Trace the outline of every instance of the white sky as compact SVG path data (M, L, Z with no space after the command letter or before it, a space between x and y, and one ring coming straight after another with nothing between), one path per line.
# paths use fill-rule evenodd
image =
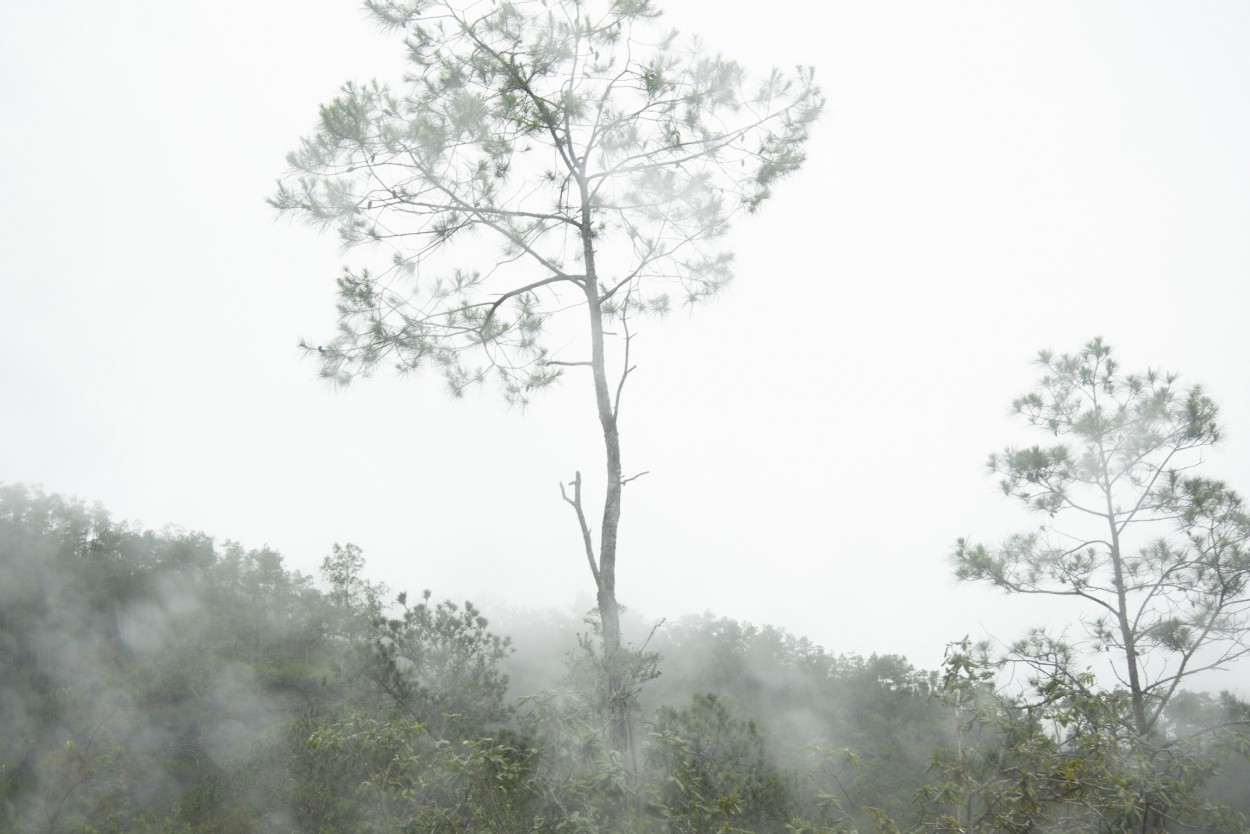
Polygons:
M992 537L1029 524L1000 499L983 466L987 454L1021 435L1006 416L1011 399L1029 388L1037 349L1069 351L1102 334L1130 370L1162 365L1203 383L1223 406L1228 439L1208 470L1250 491L1250 152L1250 3L974 3L670 0L668 22L758 69L812 63L830 101L801 176L783 184L760 217L735 231L738 282L713 304L646 326L622 411L625 470L652 473L627 487L618 583L622 602L652 618L705 610L791 629L836 651L895 652L935 668L948 641L989 631L1007 639L1048 612L950 581L947 557L956 536ZM300 336L323 341L333 330L333 283L342 262L334 240L276 218L265 203L290 151L343 80L396 76L400 43L375 31L352 1L195 2L51 0L0 7L0 479L102 502L115 516L158 528L170 524L284 552L288 565L313 574L334 541L360 543L375 575L394 587L534 606L591 607L591 584L574 521L556 486L579 468L597 484L602 460L588 381L575 375L524 413L511 411L490 391L449 402L438 380L373 379L341 392L327 389L295 347Z

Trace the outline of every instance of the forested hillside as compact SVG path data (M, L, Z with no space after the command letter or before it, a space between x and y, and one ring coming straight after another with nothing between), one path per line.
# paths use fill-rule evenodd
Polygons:
M22 832L721 831L956 830L945 820L992 778L1016 778L1047 765L1025 721L996 709L968 660L939 673L913 669L903 658L841 656L780 630L704 615L637 629L646 646L632 651L634 745L624 757L608 744L603 678L594 628L553 615L511 616L525 632L524 645L571 646L565 657L525 656L472 605L421 594L387 593L369 580L363 555L353 545L333 548L318 580L285 569L281 555L180 531L153 532L115 521L101 508L11 485L0 492L0 831ZM1214 783L1229 801L1244 801L1245 767L1232 760ZM1175 720L1204 721L1215 700L1195 694ZM1105 767L1093 749L1067 767Z

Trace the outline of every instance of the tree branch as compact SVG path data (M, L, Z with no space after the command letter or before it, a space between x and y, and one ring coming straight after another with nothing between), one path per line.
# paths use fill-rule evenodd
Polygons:
M583 540L586 557L597 588L601 586L600 572L594 552L591 531L588 525L583 509L581 497L581 473L577 471L571 484L573 488L573 498L568 497L563 481L559 484L560 492L563 500L574 508Z

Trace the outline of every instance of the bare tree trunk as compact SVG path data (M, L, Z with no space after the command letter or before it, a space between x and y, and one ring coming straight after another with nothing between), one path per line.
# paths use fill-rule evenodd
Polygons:
M607 705L609 740L614 748L624 754L629 748L629 704L621 674L621 642L619 608L615 588L615 567L622 492L622 466L617 417L607 378L602 306L596 271L590 199L583 180L583 224L581 230L586 271L585 288L591 334L591 362L597 410L604 441L606 469L605 493L596 579L598 608L601 622L608 701Z

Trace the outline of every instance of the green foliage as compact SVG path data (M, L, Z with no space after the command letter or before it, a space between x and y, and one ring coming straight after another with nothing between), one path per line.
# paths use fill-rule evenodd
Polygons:
M691 692L713 692L768 732L762 734L769 756L798 780L796 814L813 826L875 828L873 808L906 827L917 822L919 810L911 803L916 790L924 781L932 749L947 744L952 734L947 707L929 697L938 684L935 675L917 670L898 656L835 656L807 640L776 629L707 616L685 618L659 632L653 643L663 657L661 677L644 693L648 710L689 700Z
M359 714L306 716L292 733L300 828L325 834L378 831L489 832L571 832L576 834L657 831L659 817L648 806L646 785L639 786L624 767L620 754L608 744L599 710L570 692L545 692L524 701L517 731L451 741L433 738L418 722Z
M578 650L567 655L565 659L566 675L559 688L575 694L581 702L594 706L605 719L615 715L627 715L631 734L636 720L643 713L640 698L644 685L659 677L658 665L661 657L657 652L648 651L649 639L640 649L628 644L619 646L614 652L608 650L599 622L588 616L582 621L589 631L577 634ZM629 747L636 752L636 746L631 739Z
M467 739L455 742L432 738L420 723L402 719L377 718L354 713L315 725L302 744L300 759L314 768L302 771L303 818L320 832L425 831L429 832L518 831L517 819L523 808L517 803L526 777L528 754L506 741L491 739Z
M1164 831L1177 827L1224 832L1248 831L1246 817L1207 795L1202 788L1245 737L1235 726L1244 719L1244 706L1227 697L1219 706L1208 697L1186 695L1175 700L1166 716L1172 732L1170 741L1145 745L1125 723L1131 708L1127 692L1099 690L1092 674L1076 675L1076 687L1065 678L1055 678L1022 696L1007 693L995 684L1001 664L991 659L986 645L973 646L966 640L949 651L940 698L953 708L957 727L956 745L934 753L933 779L918 795L931 812L927 823L934 831L989 832L1077 831L1081 832Z
M141 832L273 834L421 831L556 832L658 834L683 831L834 832L911 829L1120 831L1147 821L1132 800L1147 792L1173 823L1237 832L1242 819L1201 789L1207 783L1238 800L1250 710L1235 699L1177 692L1145 746L1125 721L1130 699L1072 670L1073 650L1039 632L1024 639L1016 652L1036 659L1029 691L1011 697L994 687L996 661L968 646L952 654L942 681L894 657L839 657L783 631L703 616L655 632L648 649L620 651L614 671L647 733L639 761L615 748L605 725L606 655L592 624L560 685L519 701L508 700L500 665L510 649L473 605L407 601L388 611L357 547L336 547L324 563L325 592L285 567L279 553L217 544L202 534L144 531L111 521L103 510L7 486L0 497L0 645L7 673L0 678L0 830L16 832ZM923 780L923 750L941 746L919 807L906 804Z
M524 700L521 727L531 746L532 777L528 785L533 817L531 830L569 832L573 834L608 834L612 832L645 832L655 830L658 818L652 809L647 783L641 783L626 764L622 753L610 745L601 705L585 697L575 688L562 688L542 692Z
M0 487L0 647L5 673L0 679L0 830L31 831L117 830L151 824L154 830L217 825L228 816L237 822L232 830L247 831L234 800L247 794L231 783L230 773L245 772L254 759L253 742L283 710L279 705L308 691L317 635L305 607L310 589L305 578L285 571L277 554L228 546L221 552L203 534L153 533L113 522L103 510L15 486Z
M1250 651L1246 643L1245 590L1250 573L1250 520L1240 496L1220 482L1189 474L1202 448L1218 441L1217 406L1197 387L1178 391L1175 376L1153 371L1124 376L1105 345L1096 339L1077 355L1042 356L1044 372L1037 390L1017 400L1014 408L1030 425L1066 441L1053 447L1012 448L990 458L990 469L1000 476L1003 492L1046 520L1038 532L1013 536L997 549L960 540L953 555L958 578L986 582L1011 593L1065 595L1090 602L1093 614L1084 622L1088 648L1110 652L1124 679L1131 681L1140 732L1149 732L1182 678L1197 671L1222 666ZM1147 654L1167 659L1165 671L1152 680L1138 680Z
M759 208L776 180L799 168L808 131L823 103L809 70L751 81L737 63L679 47L676 35L656 29L657 10L650 2L521 0L487 5L444 0L390 0L365 4L383 25L404 32L410 69L403 87L350 83L321 111L319 129L288 157L292 170L272 200L275 207L336 231L346 245L382 244L393 256L384 271L346 271L339 282L340 336L317 349L326 376L344 382L388 357L402 371L434 366L456 394L493 372L511 400L556 380L562 367L549 362L548 335L573 305L590 304L592 316L665 311L674 288L690 304L712 294L730 278L730 255L720 246L735 215Z
M754 722L734 716L724 702L712 694L695 695L689 708L663 708L657 712L648 759L650 765L658 770L663 783L661 794L665 815L674 831L709 832L736 830L782 831L793 813L794 800L792 788L768 756L760 730Z
M1245 737L1246 722L1229 717L1197 730L1174 720L1182 683L1199 672L1221 669L1250 652L1247 582L1250 577L1250 518L1239 495L1221 482L1193 474L1203 449L1219 441L1218 408L1200 387L1178 388L1176 375L1152 370L1124 375L1105 344L1096 339L1073 355L1041 354L1038 387L1014 402L1015 411L1032 427L1062 441L1050 447L1009 448L989 460L1005 494L1043 520L1037 531L1012 536L995 548L960 539L953 556L956 576L1014 593L1070 597L1088 607L1078 640L1037 628L1010 646L1002 661L1024 671L1024 689L1014 699L990 698L990 719L976 719L1004 737L1004 745L981 748L989 758L979 770L967 755L938 761L951 778L933 796L966 803L958 822L969 830L1031 830L1043 819L1051 826L1091 830L1159 831L1169 824L1231 826L1225 811L1204 801L1203 791L1226 747ZM965 674L997 668L987 655L973 663L965 649L948 666L947 693L970 693ZM1123 688L1105 689L1081 662L1086 653L1100 654Z
M413 717L437 738L457 737L503 722L511 712L506 705L507 678L498 669L498 662L510 652L509 640L488 632L488 621L470 601L461 607L447 601L430 605L431 592L425 591L421 603L410 606L404 593L397 599L403 611L398 618L376 617L359 669L407 715Z
M382 614L383 605L381 600L385 589L364 578L365 560L359 547L350 543L344 546L335 543L332 549L332 553L324 558L321 569L323 579L330 587L325 599L332 609L326 614L337 622L339 634L346 639L358 637L361 631Z

